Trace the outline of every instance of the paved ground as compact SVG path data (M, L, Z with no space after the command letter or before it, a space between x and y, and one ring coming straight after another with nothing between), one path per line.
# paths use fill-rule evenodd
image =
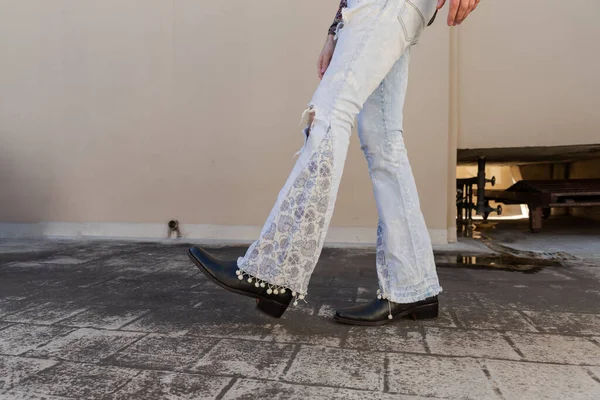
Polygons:
M593 260L600 265L600 222L582 218L570 217L553 217L544 221L542 231L533 235L529 232L527 220L513 220L491 221L483 228L481 224L478 229L485 236L489 237L494 243L502 245L518 251L534 251L540 254L558 252L565 253L576 258ZM472 246L476 244L482 245L481 241L466 241Z
M330 319L336 307L372 299L376 288L372 250L326 250L314 275L307 303L291 309L279 321L255 312L252 300L227 293L208 282L185 257L186 245L101 241L11 240L0 242L0 399L205 399L418 399L422 398L489 399L600 399L600 262L596 259L578 259L531 274L498 270L439 267L439 274L445 290L441 318L427 322L404 320L388 327L370 328L337 325ZM218 248L218 254L233 258L243 253L243 248Z

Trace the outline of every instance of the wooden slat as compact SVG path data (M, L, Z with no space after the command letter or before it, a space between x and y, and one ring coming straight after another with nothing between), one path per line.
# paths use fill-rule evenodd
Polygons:
M521 181L508 188L507 191L514 192L530 192L551 193L563 196L567 193L576 193L582 196L600 196L600 179L579 179L577 180L554 180L542 181L538 180L532 181Z
M552 192L554 196L561 197L569 197L573 196L580 197L596 197L600 196L600 191L590 192L592 191L567 191L563 192Z
M528 204L534 206L548 207L591 206L599 205L600 199L600 179L576 179L574 180L526 180L518 182L505 191L493 190L485 190L485 196L487 200L494 200L508 204Z
M600 206L600 202L578 202L574 203L551 203L547 206L549 207L585 207Z
M534 204L546 207L552 200L550 195L546 193L526 192L513 192L493 190L486 190L484 194L485 198L491 200L495 200L499 202L504 202L507 204Z

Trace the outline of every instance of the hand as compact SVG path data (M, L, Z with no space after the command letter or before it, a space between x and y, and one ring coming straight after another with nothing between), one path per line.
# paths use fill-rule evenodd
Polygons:
M319 79L322 79L329 65L333 55L336 45L336 40L334 40L334 35L329 34L327 39L319 56L317 64L318 73Z
M455 26L461 24L472 11L476 9L480 2L480 0L450 0L450 6L448 18L448 26ZM437 10L442 8L446 2L446 0L438 0Z

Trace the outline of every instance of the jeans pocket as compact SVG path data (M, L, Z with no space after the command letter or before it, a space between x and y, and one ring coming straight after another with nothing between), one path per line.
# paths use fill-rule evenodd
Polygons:
M398 19L402 28L403 33L407 42L414 44L417 42L422 32L434 14L435 12L437 2L434 0L405 0L398 15Z

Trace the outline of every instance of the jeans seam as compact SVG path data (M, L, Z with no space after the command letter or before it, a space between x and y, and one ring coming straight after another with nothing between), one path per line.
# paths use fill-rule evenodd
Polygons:
M409 0L406 0L407 4L411 6L416 10L420 17L422 22L422 25L425 26L426 24L427 23L423 14L417 6Z
M412 45L416 44L420 35L413 37L409 37L408 30L407 32L406 26L402 17L402 15L406 9L407 6L409 5L419 14L423 28L427 25L424 17L421 11L409 0L405 0L405 4L397 18L400 24L406 40Z
M400 195L399 199L402 204L402 208L406 211L403 214L404 223L408 226L410 226L408 218L408 214L409 210L407 208L407 203L405 196L404 190L399 190ZM417 262L417 247L415 244L415 239L413 235L409 235L409 241L411 248L411 253L413 256L413 262ZM395 181L399 183L398 181L398 177L397 175ZM399 185L400 188L403 185Z
M386 147L388 146L389 142L387 121L386 114L386 109L385 104L386 106L385 97L386 93L385 86L385 77L381 83L382 87L381 107L383 124L384 128L383 133L384 131L384 138ZM383 232L384 226L383 221L381 224L381 232L382 240L381 244L383 249L383 266L386 270L388 267L385 241L385 236ZM379 286L383 288L383 284L382 286L381 282Z
M340 79L337 86L335 94L333 98L333 103L331 107L333 113L335 110L336 105L338 101L339 95L341 91L342 85L347 79L349 73L355 62L357 58L359 53L364 49L366 41L370 36L372 34L373 30L383 14L385 9L387 9L389 2L386 2L385 6L381 8L377 16L372 21L368 31L364 36L361 41L357 49L353 55L351 60L344 71L344 79ZM331 122L328 123L331 125ZM329 118L331 119L331 115Z
M401 287L402 291L402 295L397 295L395 290L390 290L389 296L392 302L401 303L410 303L423 300L430 297L437 295L443 292L443 288L439 285L439 281L434 278L425 278L420 284Z

